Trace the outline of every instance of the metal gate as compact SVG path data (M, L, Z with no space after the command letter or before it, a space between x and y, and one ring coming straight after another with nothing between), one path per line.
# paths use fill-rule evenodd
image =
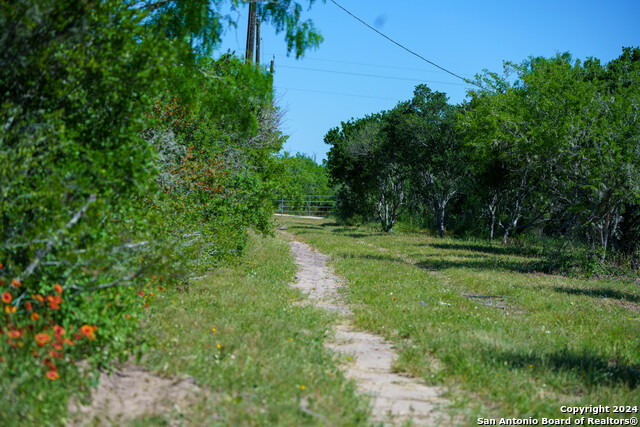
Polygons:
M327 216L335 213L336 201L336 197L332 195L280 195L275 201L275 213L283 215L316 216Z

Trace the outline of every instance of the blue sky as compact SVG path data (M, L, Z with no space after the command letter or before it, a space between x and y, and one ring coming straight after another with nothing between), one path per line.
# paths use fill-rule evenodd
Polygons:
M576 58L583 59L593 56L605 63L620 55L622 46L640 46L640 0L610 1L482 1L380 0L336 0L339 4L386 35L433 62L465 77L471 77L484 69L500 71L504 60L519 62L530 56L552 56L556 53L568 51ZM388 41L347 14L330 1L317 0L308 11L306 1L301 1L305 8L304 19L311 19L325 39L318 49L308 51L302 59L296 60L294 55L287 57L283 33L278 35L268 26L262 25L262 62L268 64L275 54L275 75L274 80L279 106L285 110L283 131L290 136L283 149L292 153L301 152L314 156L321 163L329 148L322 140L326 132L343 121L392 108L400 101L410 99L415 85L425 83L433 90L445 92L454 104L464 100L468 86L460 80L439 70ZM224 35L220 51L233 50L243 56L245 48L247 7L232 13L238 25Z

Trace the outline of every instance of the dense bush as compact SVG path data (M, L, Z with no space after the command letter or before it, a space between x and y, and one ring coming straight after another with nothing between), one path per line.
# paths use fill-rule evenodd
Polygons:
M162 256L166 241L154 225L160 217L144 209L155 172L153 147L140 140L137 133L144 128L153 94L160 92L162 78L167 77L167 63L185 46L145 34L141 25L143 16L132 10L122 8L120 2L108 1L92 4L81 1L43 1L4 3L0 15L0 85L3 96L0 106L0 222L0 280L4 306L0 331L7 340L3 340L0 367L0 386L3 396L0 412L5 416L41 417L51 406L16 405L16 400L28 395L49 401L41 392L47 388L46 382L59 379L67 385L66 373L73 370L73 362L88 356L99 363L133 351L135 323L127 320L138 317L144 307L139 294L143 285L163 274ZM61 411L65 405L56 391L51 404Z
M153 6L108 0L96 3L79 0L22 0L0 5L0 280L2 298L0 360L0 420L59 422L66 409L67 388L77 381L75 362L87 358L95 367L145 348L138 324L159 292L242 251L248 227L268 233L274 182L274 153L280 149L282 139L273 112L271 79L268 73L227 54L216 60L202 56L214 47L223 28L217 8L222 2L161 2ZM300 21L297 2L265 6L259 13L286 33L290 50L301 51L321 41L311 25ZM185 13L176 21L176 11Z

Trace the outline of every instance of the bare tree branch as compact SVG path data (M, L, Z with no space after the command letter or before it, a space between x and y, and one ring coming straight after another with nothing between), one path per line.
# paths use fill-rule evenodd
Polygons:
M125 277L106 283L88 288L81 288L72 295L71 300L81 293L87 292L91 292L97 290L104 289L120 285L129 286L131 281L140 276L144 272L144 268L134 273L132 273Z
M44 249L38 252L36 256L26 269L20 279L21 280L31 275L42 259L44 257L51 251L58 236L62 233L64 229L60 229L48 240ZM73 216L66 224L64 228L68 229L74 226L82 217L90 205L95 202L97 198L95 194L91 194L86 204L77 212Z

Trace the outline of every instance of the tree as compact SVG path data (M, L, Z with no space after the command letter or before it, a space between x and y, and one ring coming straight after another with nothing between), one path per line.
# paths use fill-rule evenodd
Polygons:
M619 222L619 212L625 200L638 200L637 113L638 85L629 84L637 80L638 73L630 51L617 67L624 70L618 77L606 73L596 60L572 62L569 54L560 54L553 58L532 58L520 64L505 63L505 76L487 72L477 80L485 89L470 91L471 99L462 119L462 124L480 162L487 164L497 160L506 172L501 190L502 210L507 219L504 238L517 229L554 218L567 235L583 231L605 254L610 237L614 234ZM627 83L612 89L612 79ZM527 222L519 224L525 216Z
M390 232L399 216L407 206L409 170L402 159L403 153L394 147L384 133L385 113L379 113L342 124L341 128L335 128L329 131L325 137L325 143L333 145L328 154L327 166L333 183L341 187L338 191L339 211L344 216L362 215L366 219L374 211L384 232Z
M278 159L278 163L282 171L279 192L284 195L330 195L334 192L329 183L329 179L325 165L320 165L311 157L302 153L296 153L294 156L287 152L283 152Z
M186 40L193 47L195 55L204 56L209 56L218 44L223 33L226 28L235 24L230 16L222 14L221 10L230 5L233 8L237 8L242 4L253 2L257 3L257 16L263 24L269 24L273 26L278 34L284 31L288 54L294 50L297 59L301 57L308 48L317 48L323 39L310 20L305 21L301 20L303 8L299 2L290 0L269 1L255 0L248 1L240 0L178 0L174 1L164 0L135 1L127 0L128 8L147 11L150 15L144 24L147 28L167 38L177 40ZM308 0L309 9L317 0Z
M463 190L470 172L467 152L456 128L457 108L448 104L446 94L439 92L433 92L425 85L419 85L415 88L413 99L399 104L389 112L385 125L385 132L390 141L411 171L413 187L413 191L417 193L419 200L427 203L433 211L440 237L445 237L445 215L447 204Z

